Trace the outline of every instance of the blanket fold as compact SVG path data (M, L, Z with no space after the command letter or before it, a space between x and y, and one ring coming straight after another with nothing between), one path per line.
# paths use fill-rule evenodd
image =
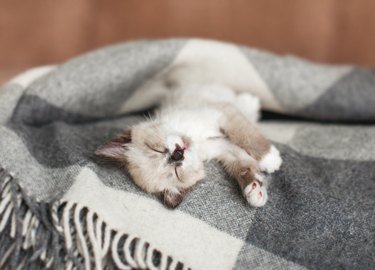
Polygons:
M318 64L290 56L280 56L255 49L216 41L192 39L172 39L127 42L90 52L60 65L33 69L8 82L0 90L0 269L286 269L375 269L375 126L375 72L349 65L339 66ZM139 97L146 96L150 87L169 88L171 74L180 74L181 81L171 83L209 83L224 84L241 91L249 91L258 96L265 110L284 116L259 122L260 130L280 148L283 159L282 169L270 177L269 201L264 208L255 209L246 204L237 187L217 163L207 163L207 179L198 185L175 210L166 209L153 196L146 194L137 188L124 170L97 160L93 153L98 146L127 127L144 119L142 113L133 109ZM154 96L144 105L144 109L152 108L159 97Z

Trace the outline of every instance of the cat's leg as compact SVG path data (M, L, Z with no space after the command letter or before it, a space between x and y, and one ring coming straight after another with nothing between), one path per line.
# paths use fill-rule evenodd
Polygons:
M174 208L178 206L183 200L185 196L189 193L191 189L189 188L185 188L187 189L182 189L177 191L165 190L162 192L158 193L159 197L163 204L170 208Z
M238 110L232 106L228 105L223 107L223 116L220 122L221 131L231 141L242 148L252 157L257 161L260 170L268 173L272 173L277 170L278 170L282 162L279 151L263 136L253 123L252 123Z
M209 158L218 160L223 165L225 169L238 183L243 195L249 204L256 207L262 207L266 202L268 197L266 186L263 180L263 176L258 169L257 161L252 158L246 151L228 140L223 138L210 140L206 145L207 148L211 149Z
M117 112L117 114L122 114L142 111L147 110L151 108L160 104L168 94L169 90L164 79L164 77L159 75L142 85L127 99L124 102L120 107Z
M259 98L251 94L247 93L240 93L236 95L234 105L237 109L241 111L247 119L249 122L253 123L257 122L259 120L259 116L260 108L261 108Z

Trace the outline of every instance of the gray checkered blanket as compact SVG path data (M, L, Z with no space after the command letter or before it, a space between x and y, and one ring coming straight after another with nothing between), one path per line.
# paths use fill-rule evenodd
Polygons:
M279 56L246 47L206 40L181 39L130 42L105 48L80 56L61 65L33 69L5 84L0 91L0 269L225 269L375 269L375 126L375 72L351 66L333 66L317 64L289 56ZM278 146L283 158L283 167L270 178L269 201L264 208L251 208L242 197L234 181L230 181L220 166L213 162L207 164L207 179L199 184L175 210L166 209L156 198L139 190L129 178L125 170L99 161L93 155L95 148L128 126L143 119L142 113L121 113L125 102L161 73L166 73L177 67L188 79L203 78L211 82L226 84L240 89L247 88L259 97L266 112L259 125L264 134ZM159 87L169 87L167 82Z

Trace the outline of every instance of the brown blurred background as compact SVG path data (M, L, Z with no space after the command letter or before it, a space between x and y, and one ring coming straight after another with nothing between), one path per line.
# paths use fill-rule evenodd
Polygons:
M33 66L62 62L69 58L89 50L116 42L140 38L193 37L211 38L234 42L261 48L280 53L292 53L315 61L331 63L352 63L368 66L375 66L375 0L369 0L230 0L112 0L63 0L59 1L37 0L28 1L12 0L0 0L0 84L20 72Z

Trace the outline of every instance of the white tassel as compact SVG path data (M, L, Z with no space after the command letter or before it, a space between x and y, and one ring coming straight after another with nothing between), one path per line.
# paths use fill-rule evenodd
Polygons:
M29 224L28 224L26 229L27 229L26 233L25 233L23 245L23 249L26 249L30 247L31 245L31 238L32 230L34 230L34 225L36 221L36 217L35 216L31 216Z
M131 268L130 266L123 264L119 257L117 250L118 244L119 241L122 236L122 234L118 232L117 234L116 232L114 239L113 238L111 249L112 253L112 257L117 267L122 270L130 270Z
M35 217L36 216L31 216L30 220L27 225L25 234L24 235L24 239L22 247L25 251L30 245L31 231L32 226L31 225L33 224L33 220Z
M138 238L136 242L135 255L136 262L138 263L139 267L143 269L147 268L147 267L145 263L145 246L146 242L139 238Z
M154 249L152 245L150 243L147 251L146 260L146 262L147 268L153 270L157 270L157 266L156 268L152 260L153 255L154 251Z
M10 194L11 185L10 182L11 178L9 175L4 182L4 184L2 188L2 195L1 199L2 198L8 194Z
M136 261L132 258L131 253L130 245L131 243L134 239L135 238L129 235L126 240L124 244L123 250L124 249L125 258L129 265L135 268L139 266L138 265Z
M76 228L78 238L82 252L81 254L83 255L85 267L86 270L90 270L91 269L91 265L90 258L87 245L86 244L86 240L85 240L82 228L82 224L79 219L80 213L83 207L77 204L75 210L74 214L74 218L75 230Z
M11 201L11 193L9 193L1 200L0 205L0 216L3 212L5 208L6 209Z
M4 215L3 216L1 221L0 222L0 232L2 232L10 218L10 216L13 210L13 205L10 203L5 211Z
M29 228L29 224L32 216L32 214L30 210L28 210L25 215L22 226L22 236L26 236L27 229Z
M111 228L98 216L96 220L94 218L95 213L89 210L85 213L86 227L84 228L80 219L84 206L71 202L64 202L56 201L51 208L51 216L53 224L60 236L64 238L65 247L68 252L73 252L73 256L82 261L86 270L90 270L93 264L95 269L103 269L103 265L108 260L112 259L116 266L120 269L126 270L131 269L152 269L168 270L168 256L160 252L160 261L157 268L153 262L153 256L156 250L152 245L147 243L142 239L121 232L115 231L113 240L111 235L114 230ZM14 202L12 200L11 182L12 176L4 178L1 184L0 196L0 233L5 227L10 226L10 235L13 239L16 234L16 230L17 222ZM27 209L23 216L21 224L22 248L25 250L36 246L36 234L41 223L31 210ZM45 268L51 268L55 257L47 257L47 253L45 249L39 257L45 264ZM4 266L14 250L16 244L13 244L0 259L0 270ZM64 261L67 270L77 269L77 267L69 256L65 256ZM16 202L18 210L23 202L22 194L17 192ZM122 247L123 254L120 257L119 247L119 243L122 238L126 238ZM62 203L66 203L61 215L59 217L58 210ZM171 270L176 268L178 261L172 261L169 269ZM132 255L131 244L135 241L135 249L133 257ZM189 269L184 266L184 269Z
M16 214L14 210L13 213L11 217L11 225L10 236L13 238L15 238L16 230Z
M10 236L13 238L15 238L17 228L16 219L16 213L17 212L13 211L13 214L11 218L11 227ZM20 194L16 194L16 200L17 208L19 209L22 202Z
M43 251L40 256L40 258L42 261L46 261L46 250L43 250Z
M50 268L53 262L53 258L49 258L51 259L46 263L46 267L47 269Z
M178 262L177 260L173 260L172 258L172 261L169 267L169 270L175 270L177 266Z
M93 249L95 265L95 269L102 269L101 254L101 250L99 245L95 237L93 220L94 218L94 214L90 211L89 211L86 218L88 235Z
M72 262L69 260L66 264L66 268L64 269L68 270L72 270L73 266ZM68 259L66 256L65 260L67 261Z
M104 234L104 241L102 251L102 256L105 256L107 253L109 249L110 245L110 236L111 232L107 225L106 225L103 223L105 225Z
M168 257L163 254L160 251L160 257L161 255L160 259L159 270L167 270L168 264Z
M102 239L102 221L98 216L97 218L95 228L95 233L96 241L98 245L100 250L100 255L102 259L104 257L102 253L102 244L103 246Z
M11 254L15 248L15 247L16 246L14 242L11 247L8 249L0 260L0 269L3 269L3 267L8 258Z
M31 245L34 246L36 245L36 240L35 236L39 223L38 219L35 219L33 225L31 232Z
M53 204L51 213L52 217L52 220L55 227L57 231L61 234L65 233L63 231L62 225L61 227L60 223L60 219L58 215L58 208L61 203L59 202L61 201L57 201Z
M65 207L64 209L63 218L63 224L65 241L66 249L69 251L72 247L72 242L70 226L70 221L69 217L70 215L70 211L72 208L74 203L68 202Z
M0 186L0 191L3 191L8 184L10 183L10 178L12 178L8 175L6 176L4 176L4 180L0 183L1 187ZM4 172L0 167L0 174L4 173Z

